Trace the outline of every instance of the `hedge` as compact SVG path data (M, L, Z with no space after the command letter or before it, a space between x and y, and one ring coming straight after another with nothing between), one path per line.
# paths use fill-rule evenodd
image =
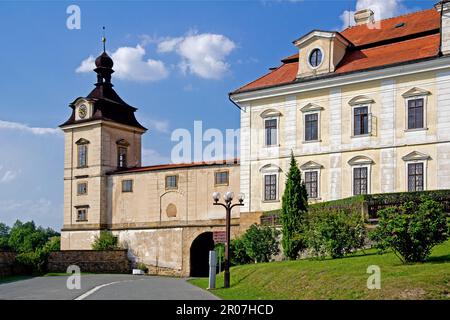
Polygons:
M421 197L424 196L442 204L445 212L450 213L450 190L433 190L431 191L403 192L362 195L336 200L311 204L307 207L310 213L328 211L340 210L349 213L359 213L364 214L366 219L376 219L378 210L410 201L419 203ZM274 225L278 224L279 210L265 211L261 218L261 223Z

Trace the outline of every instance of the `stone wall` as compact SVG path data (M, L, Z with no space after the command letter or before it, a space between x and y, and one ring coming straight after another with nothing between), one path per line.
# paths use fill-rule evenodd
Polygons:
M81 272L104 273L131 273L131 263L128 259L126 250L98 251L88 250L70 250L66 251L51 252L48 261L48 272L66 272L69 265L75 265L79 267Z
M0 277L12 275L16 273L15 266L15 259L16 255L14 252L0 251Z

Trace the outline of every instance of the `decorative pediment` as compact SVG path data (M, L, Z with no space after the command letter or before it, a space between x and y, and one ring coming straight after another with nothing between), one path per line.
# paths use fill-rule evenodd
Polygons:
M75 144L80 145L84 144L88 144L91 143L87 140L83 138L81 138L75 142Z
M304 171L307 170L319 169L323 168L323 166L313 161L309 161L300 166L300 169Z
M427 160L431 158L431 157L427 154L422 153L417 151L414 151L402 157L403 160L406 161L410 161Z
M265 165L260 168L260 172L280 172L282 171L280 167L276 165L272 164L268 164L266 165Z
M351 43L338 32L317 30L313 30L305 35L293 41L294 45L298 47L301 47L307 43L309 43L317 39L332 39L336 38L346 46L350 44Z
M117 141L116 140L116 144L122 146L127 147L131 144L128 142L124 139L121 139Z
M308 103L308 104L301 108L300 111L304 112L304 113L308 112L319 111L324 110L324 108L316 104L312 103Z
M373 164L374 162L373 160L365 156L356 156L352 158L347 163L352 166L358 165L362 165Z
M367 104L371 104L375 102L374 99L371 98L367 96L363 95L359 95L351 99L348 103L348 104L352 106L359 105Z
M264 111L259 115L263 118L275 117L279 117L282 116L281 112L275 109L269 109Z
M402 97L407 98L430 95L431 93L431 92L417 87L413 87L413 88L409 90L402 94Z

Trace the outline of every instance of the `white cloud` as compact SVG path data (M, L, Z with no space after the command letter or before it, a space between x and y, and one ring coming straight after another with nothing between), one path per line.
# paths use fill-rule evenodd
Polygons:
M30 133L36 135L46 135L48 134L53 135L57 135L61 134L61 130L57 128L47 128L35 127L31 127L25 124L15 122L11 122L0 120L0 130L2 129L13 130L17 130Z
M354 11L345 10L340 16L340 20L343 22L342 28L344 29L355 24L354 19L354 13L357 11L368 8L374 11L376 21L384 19L403 14L410 10L403 4L403 0L357 0L356 7Z
M150 131L154 129L155 130L162 133L169 133L169 122L166 120L162 120L148 119L143 122L148 123L148 124Z
M54 227L57 231L60 228L63 209L62 205L53 203L52 201L45 198L40 198L35 200L0 200L0 206L2 214L2 221L11 226L16 220L27 221L34 220L39 225Z
M153 149L149 149L145 148L142 151L142 162L144 166L148 165L152 165L165 164L171 163L170 158L162 155L157 151Z
M225 60L228 55L236 48L236 44L224 35L207 33L200 34L192 33L184 37L169 38L158 43L158 52L163 53L172 52L176 52L182 59L179 66L183 73L190 73L206 79L220 79L228 72L230 65Z
M19 172L16 172L8 170L3 175L2 177L0 174L0 183L8 183L14 180L17 176Z
M113 59L114 63L115 76L120 79L142 82L149 81L157 81L166 78L168 75L168 71L164 63L159 60L149 59L145 59L146 50L140 45L135 46L137 47L121 47L111 54L111 58ZM95 68L95 57L90 56L82 61L80 65L75 71L79 73L90 72Z

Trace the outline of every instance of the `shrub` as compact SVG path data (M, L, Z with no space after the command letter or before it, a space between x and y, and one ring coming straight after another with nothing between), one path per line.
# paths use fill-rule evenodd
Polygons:
M392 249L402 262L422 262L426 260L434 246L447 240L449 236L449 228L447 222L447 217L443 210L443 206L439 203L426 197L422 197L419 203L410 201L398 206L391 207L378 211L379 221L378 225L374 231L370 234L371 239L376 241L376 247L381 251L388 249Z
M307 197L307 191L305 186L301 179L301 174L296 161L292 153L291 152L290 168L287 177L285 189L282 199L281 219L282 231L282 240L283 254L289 259L296 259L300 251L304 249L305 245L303 237L303 229L304 218L307 212L308 202Z
M118 242L118 238L108 231L102 230L99 236L96 236L94 241L92 245L92 249L95 250L99 251L114 250L119 249Z
M323 258L328 255L334 258L339 258L356 250L363 247L365 240L365 233L364 221L359 213L348 213L342 210L326 210L322 212L310 213L308 217L308 230L306 233L306 240L308 247L315 256Z
M261 262L266 262L270 261L271 257L279 253L279 244L277 240L277 237L279 233L276 229L269 227L259 226L255 224L250 227L242 237L242 242L245 249L246 254L256 263Z
M252 262L252 258L247 254L243 239L242 238L238 238L231 240L230 245L230 264L233 265L238 265L247 264L251 262Z
M145 273L146 273L148 272L148 268L144 263L140 262L138 264L137 262L136 268L143 271Z

